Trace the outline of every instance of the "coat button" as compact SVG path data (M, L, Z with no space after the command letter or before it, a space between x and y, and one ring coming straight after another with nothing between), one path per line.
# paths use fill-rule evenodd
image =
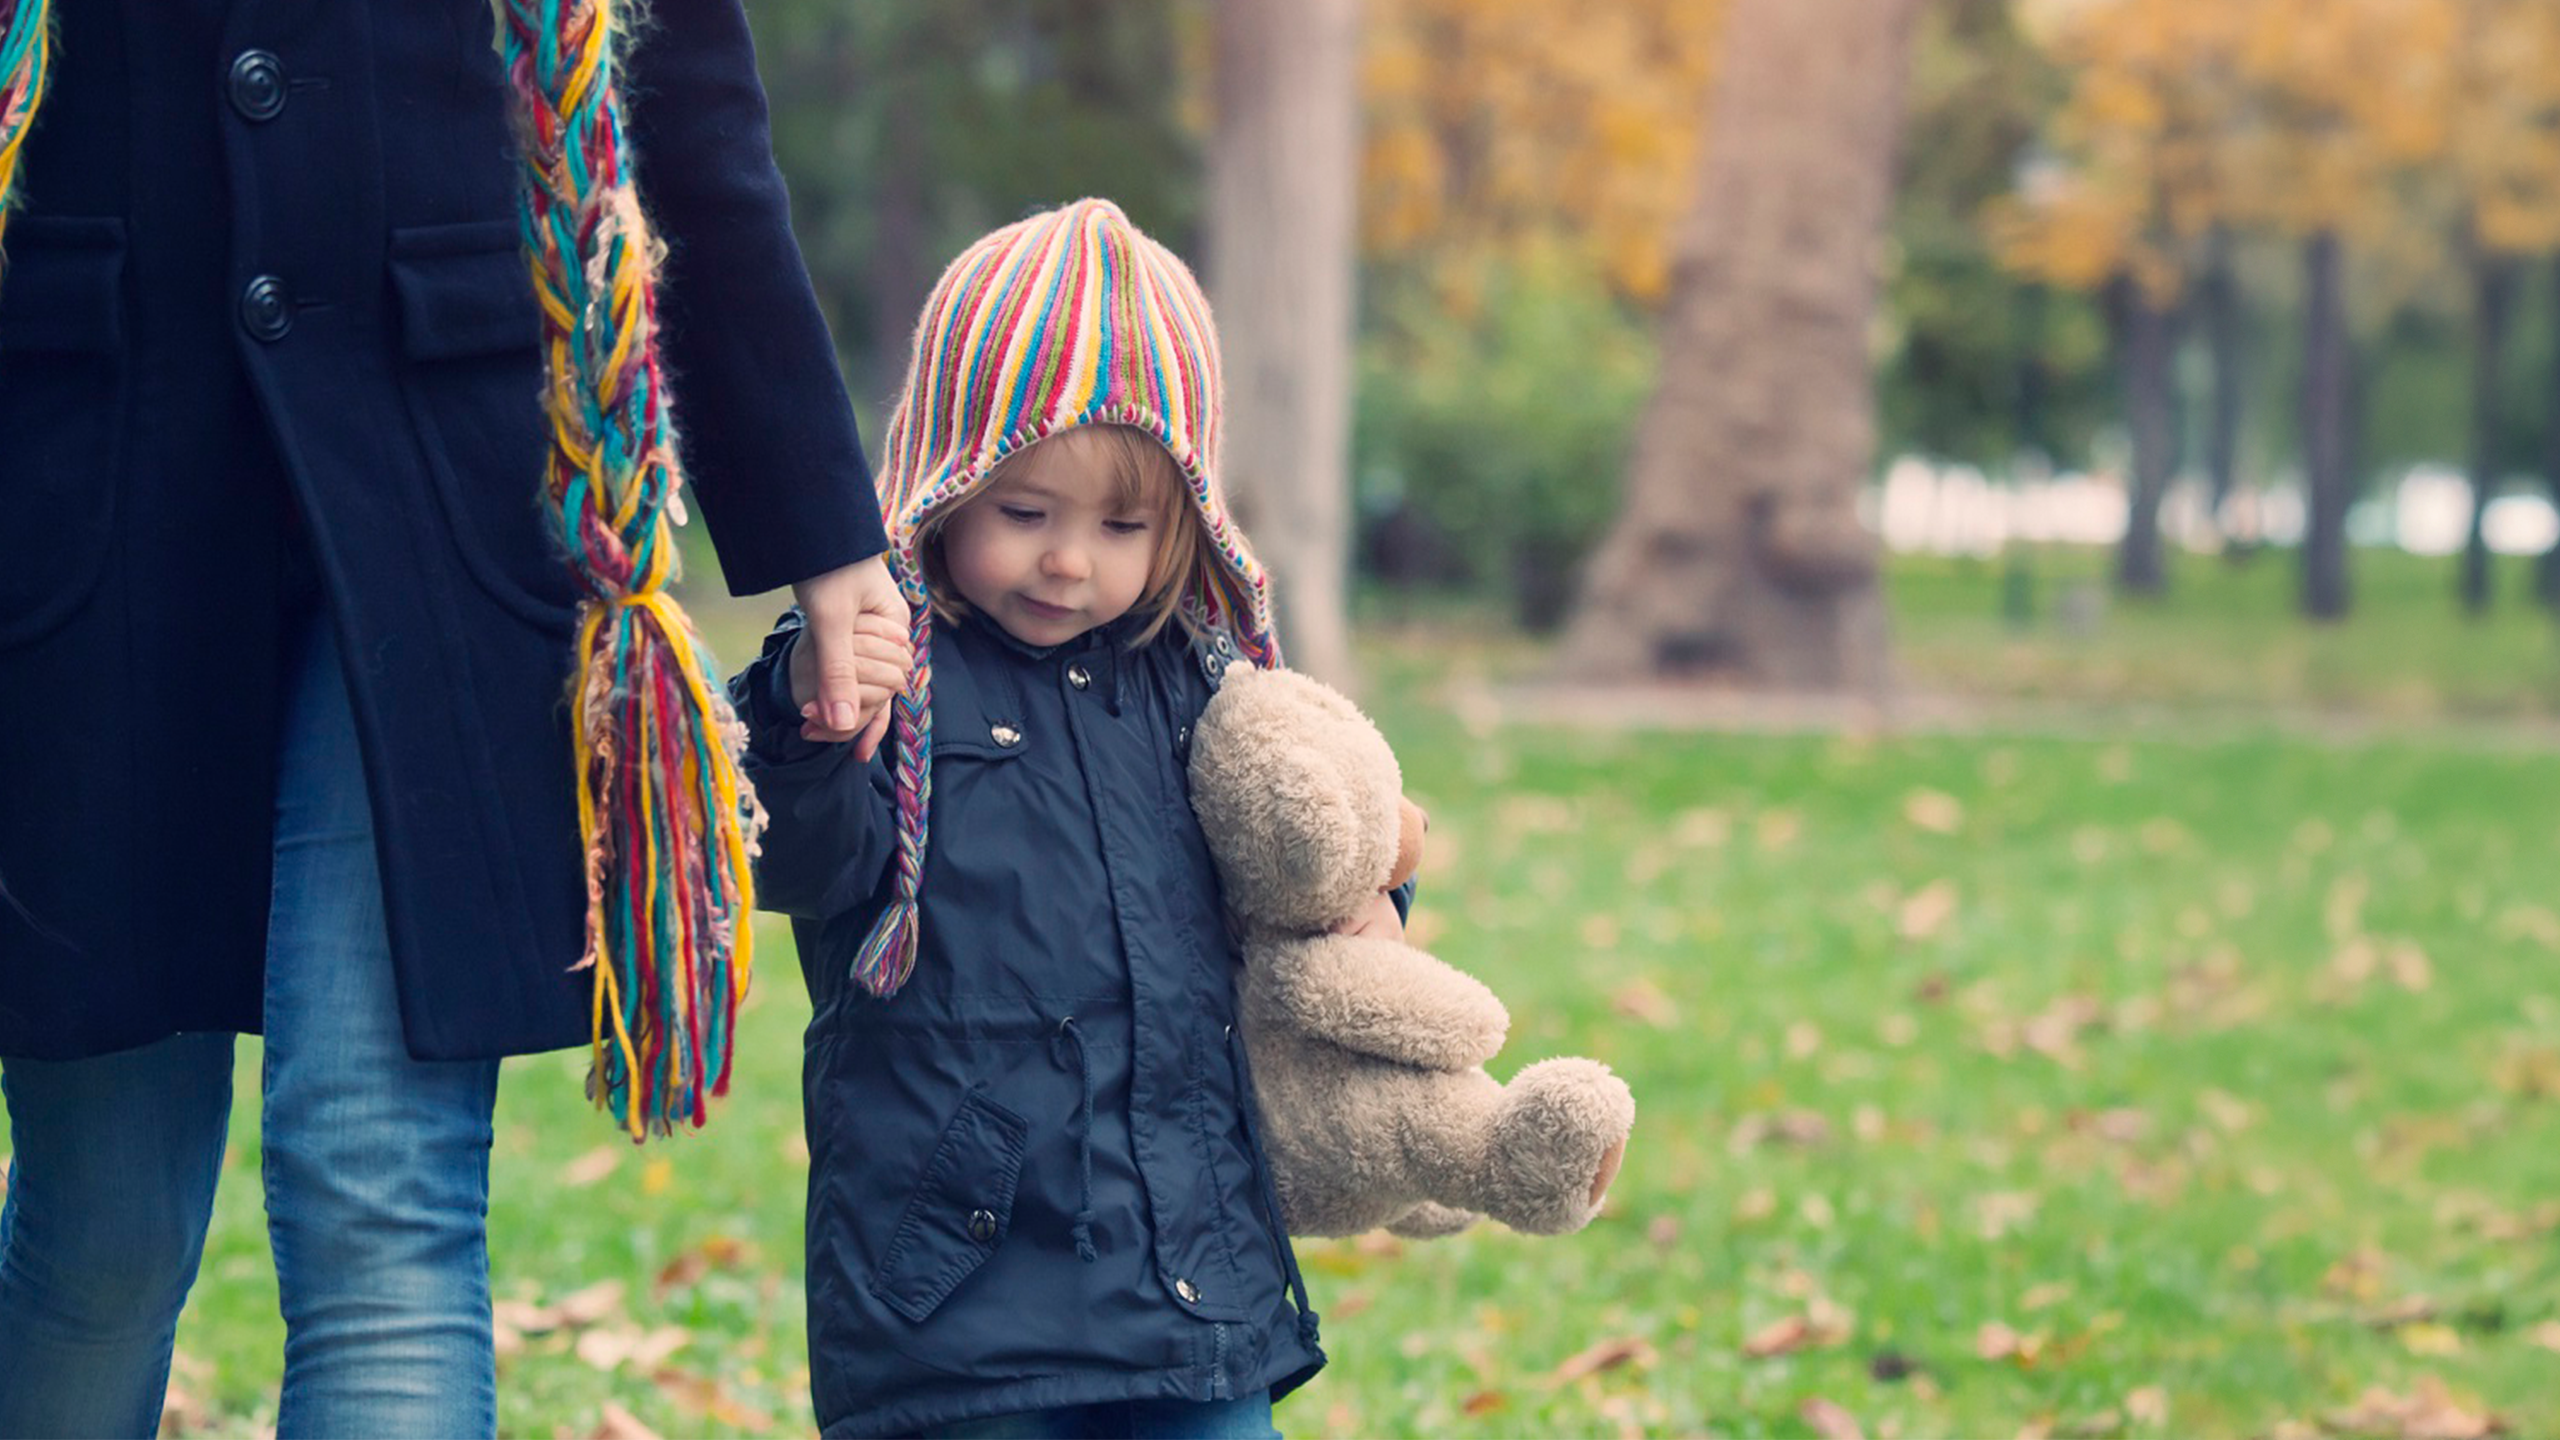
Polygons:
M1022 741L1022 732L1014 726L999 723L991 726L990 735L995 744L1003 748L1013 748Z
M982 1245L994 1243L997 1233L997 1219L991 1211L981 1208L972 1211L968 1218L968 1233L973 1240Z
M1082 664L1068 666L1065 673L1069 684L1079 691L1087 689L1091 683L1091 674Z
M1197 1305L1200 1300L1200 1293L1196 1286L1186 1278L1176 1278L1173 1288L1177 1298L1187 1305Z
M241 324L248 334L260 341L270 343L282 340L293 326L293 305L284 283L274 275L261 275L249 282L241 297L239 311Z
M282 65L275 55L262 50L252 49L241 53L230 68L228 90L230 102L238 113L252 122L264 122L275 118L285 106L287 94Z

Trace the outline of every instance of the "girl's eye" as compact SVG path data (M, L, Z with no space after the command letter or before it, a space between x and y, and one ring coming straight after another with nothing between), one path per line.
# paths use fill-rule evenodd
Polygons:
M1043 518L1041 511L1033 508L1001 504L997 506L998 513L1008 520L1018 524L1035 524Z
M1106 530L1115 535L1126 536L1144 533L1148 527L1147 522L1142 520L1110 520L1105 523Z

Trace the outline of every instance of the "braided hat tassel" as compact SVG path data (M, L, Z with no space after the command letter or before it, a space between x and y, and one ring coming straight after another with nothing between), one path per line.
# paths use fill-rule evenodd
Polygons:
M851 977L873 996L893 996L913 972L920 936L918 898L929 829L932 767L930 688L931 608L918 585L910 596L912 664L909 690L894 699L896 828L898 841L894 897L862 944L850 968Z
M654 274L662 255L633 185L616 78L621 0L504 0L503 54L517 95L524 166L524 234L543 322L551 442L543 484L549 512L583 590L571 693L587 908L584 967L593 971L590 1095L634 1139L705 1121L707 1099L727 1090L733 1018L752 969L750 861L765 818L738 766L745 737L689 620L665 590L679 570L671 523L683 519L679 472L656 345Z

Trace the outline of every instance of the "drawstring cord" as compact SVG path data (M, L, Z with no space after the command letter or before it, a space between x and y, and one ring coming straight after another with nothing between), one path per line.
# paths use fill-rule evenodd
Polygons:
M1081 1033L1073 1016L1064 1017L1052 1042L1052 1058L1063 1067L1068 1063L1065 1052L1071 1042L1074 1064L1080 1080L1079 1155L1080 1185L1079 1208L1074 1219L1072 1233L1079 1259L1092 1264L1099 1257L1091 1234L1095 1215L1092 1198L1092 1132L1093 1086L1090 1065Z
M1267 1219L1275 1235L1298 1314L1298 1329L1301 1340L1312 1348L1319 1342L1319 1317L1313 1309L1298 1262L1283 1225L1268 1153L1261 1141L1256 1117L1257 1105L1241 1040L1229 1025L1225 1036L1237 1090L1239 1107L1247 1141L1254 1153Z

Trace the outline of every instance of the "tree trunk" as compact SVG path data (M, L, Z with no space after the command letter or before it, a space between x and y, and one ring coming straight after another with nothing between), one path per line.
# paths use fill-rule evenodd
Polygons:
M2211 242L2207 272L2199 294L2212 385L2205 446L2209 488L2209 515L2224 540L2225 553L2236 558L2252 552L2256 536L2233 537L2224 521L2235 490L2245 388L2242 312L2231 257L2232 240L2227 230L2217 229Z
M2114 323L2131 452L2126 530L2118 550L2117 589L2129 594L2158 595L2166 589L2164 550L2158 514L2176 465L2179 429L2174 369L2180 326L2174 308L2153 298L2136 278L2126 273L2110 285L2109 310Z
M2519 270L2510 258L2479 251L2471 259L2474 304L2469 455L2471 506L2459 586L2460 603L2467 614L2484 614L2490 602L2491 563L2483 523L2485 511L2494 494L2498 477L2505 343Z
M1888 649L1875 540L1856 517L1857 494L1873 463L1876 426L1869 349L1880 232L1889 209L1916 0L1735 0L1727 18L1694 204L1677 238L1671 291L1664 318L1660 378L1636 436L1622 514L1592 560L1561 654L1564 673L1583 680L1712 679L1770 688L1883 694Z
M2354 407L2352 361L2343 286L2341 244L2335 231L2323 230L2306 241L2305 357L2302 414L2306 499L2306 531L2303 544L2303 609L2313 619L2343 619L2350 605L2345 549L2345 518L2351 495Z
M2560 343L2556 343L2551 374L2543 470L2545 484L2555 508L2560 508ZM2538 558L2536 566L2536 593L2546 606L2560 612L2560 538ZM2554 335L2560 338L2560 258L2555 258L2551 273Z
M889 399L901 383L911 357L914 323L936 277L935 260L927 254L926 142L918 121L925 95L914 74L914 56L890 55L867 65L862 57L847 57L853 84L872 86L882 125L880 143L885 162L874 166L871 192L861 198L871 224L870 243L863 258L863 284L871 304L873 322L862 359L862 382L871 393L861 398ZM898 38L908 44L933 42L937 26L911 21L898 27Z
M1292 666L1341 685L1351 680L1346 611L1350 517L1349 448L1355 189L1358 172L1355 64L1358 0L1226 0L1215 8L1214 99L1217 118L1210 148L1207 238L1211 291L1222 334L1226 392L1225 477L1236 512L1272 574L1282 637Z

